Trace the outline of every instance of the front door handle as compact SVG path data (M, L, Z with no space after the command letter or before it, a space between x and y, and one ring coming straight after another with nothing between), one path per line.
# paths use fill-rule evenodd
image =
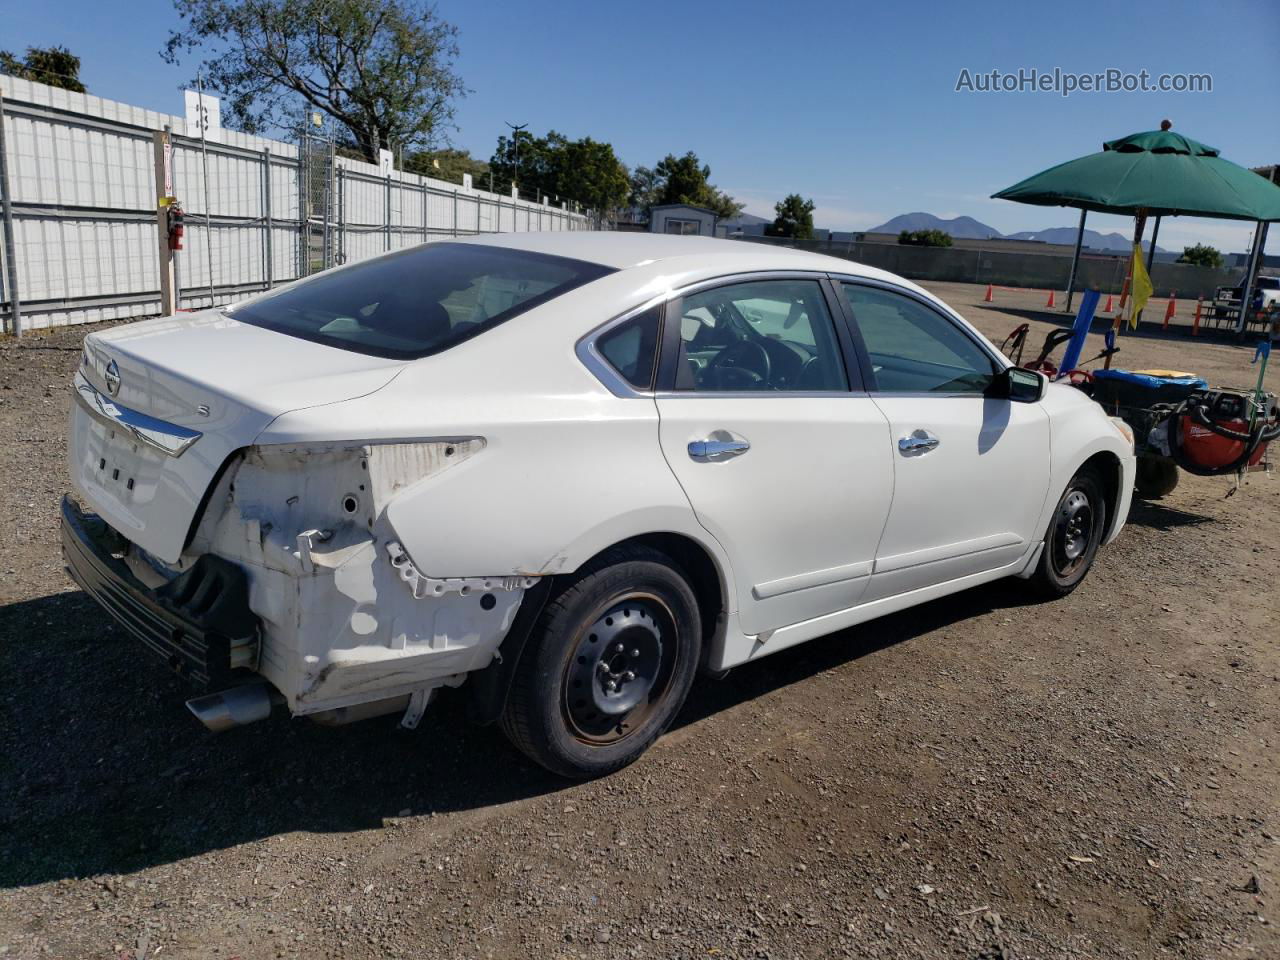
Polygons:
M906 455L919 455L931 451L939 446L940 441L937 437L922 429L917 429L907 436L902 437L898 442L900 452Z
M697 462L716 462L728 460L746 453L750 448L749 442L745 440L716 440L708 439L689 442L687 450L690 458Z

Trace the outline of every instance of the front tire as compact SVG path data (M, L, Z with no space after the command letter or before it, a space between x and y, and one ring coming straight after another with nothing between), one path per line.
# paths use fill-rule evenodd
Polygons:
M1031 586L1044 597L1052 599L1065 596L1073 591L1084 579L1091 567L1105 531L1107 510L1100 476L1091 468L1084 468L1074 476L1063 493L1050 519L1037 569L1030 581Z
M700 660L702 629L697 601L683 573L667 555L647 547L635 546L611 549L582 569L549 600L518 663L502 721L504 733L519 750L554 773L577 780L602 776L626 766L643 753L671 723L685 701Z

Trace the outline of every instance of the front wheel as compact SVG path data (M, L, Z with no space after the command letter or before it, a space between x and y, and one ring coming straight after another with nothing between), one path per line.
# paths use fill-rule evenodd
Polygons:
M577 574L547 604L519 661L502 722L504 732L516 747L544 767L563 776L580 779L605 775L633 762L669 726L687 696L699 662L702 630L696 598L682 573L668 556L646 547L625 547L608 551Z
M1038 567L1030 582L1035 591L1049 598L1063 597L1073 591L1085 577L1091 567L1105 531L1106 505L1099 476L1092 468L1084 468L1073 477L1061 497L1049 522Z

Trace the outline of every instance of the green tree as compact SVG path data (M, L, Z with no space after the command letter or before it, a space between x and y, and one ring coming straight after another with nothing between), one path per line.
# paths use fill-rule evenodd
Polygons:
M702 163L694 152L690 151L679 157L669 154L652 169L640 167L632 179L632 199L638 201L648 201L636 205L651 206L658 204L684 203L711 209L723 218L734 217L742 213L742 204L709 182L710 167Z
M570 199L602 214L615 210L626 202L630 185L627 169L617 157L611 144L588 137L573 141L553 129L544 137L535 137L527 131L518 131L511 137L501 136L489 165L494 174L495 184L505 185L515 182L525 194L546 194L557 200Z
M562 148L567 141L561 134L551 130L546 137L536 137L527 130L517 130L509 137L505 135L499 137L496 149L489 161L489 167L493 174L495 186L503 190L514 183L524 192L532 194L539 193L556 194L554 176L549 158L549 152Z
M455 102L466 90L452 67L458 53L456 27L441 19L429 0L173 0L183 25L171 34L161 55L176 65L181 57L199 50L206 55L200 66L207 86L226 97L230 124L251 133L288 126L304 104L323 112L344 127L366 160L376 162L380 148L408 149L435 145L452 123Z
M659 201L663 184L661 179L653 168L644 166L637 166L631 171L629 193L627 202L629 206L642 210L646 210Z
M899 233L898 244L938 247L951 247L953 242L951 235L939 229L928 229L926 230L910 231L904 230Z
M630 185L627 169L615 154L611 144L586 138L566 143L560 152L552 157L556 188L554 194L580 202L588 208L602 214L616 210L625 203Z
M10 51L0 51L0 73L81 93L88 92L79 78L80 58L61 45L47 48L28 47L25 56L20 58Z
M815 204L811 199L806 199L797 194L791 194L775 205L776 219L768 229L769 235L802 239L810 239L814 236L813 215Z
M680 157L669 154L656 165L654 172L660 183L657 202L661 204L684 203L702 205L708 196L710 167L700 161L694 152L690 151Z
M1218 268L1223 266L1224 260L1220 252L1212 246L1201 244L1184 247L1183 253L1176 262Z

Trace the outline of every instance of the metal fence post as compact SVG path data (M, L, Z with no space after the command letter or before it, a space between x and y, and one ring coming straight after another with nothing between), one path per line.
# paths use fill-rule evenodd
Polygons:
M425 182L421 185L422 195L422 224L424 243L429 239L428 224L429 198L429 189Z
M323 174L324 178L323 197L322 256L322 270L332 266L332 235L330 224L332 218L334 169L336 165L335 158L335 144L332 140L328 143Z
M264 237L264 283L267 290L273 287L274 270L273 245L273 221L271 179L271 155L269 149L263 149L264 170L263 183Z
M208 288L211 308L215 305L213 266L213 244L212 199L209 187L208 158L205 129L206 125L204 117L202 76L197 72L197 87L199 99L201 120L200 125L200 140L204 203L206 266L208 273Z
M384 205L385 213L384 218L385 222L384 227L384 250L391 250L391 178L389 172L385 179L385 201Z
M338 264L346 263L345 244L346 236L345 213L345 198L346 194L345 179L345 168L340 166L337 169L337 211L338 247L337 260Z
M459 224L458 215L459 211L458 202L458 192L456 188L453 191L453 204L452 227L452 236L456 238L459 234Z
M298 172L298 264L297 277L303 277L309 273L309 186L307 163L308 146L305 122L299 139Z
M7 283L4 288L8 293L11 317L10 330L16 338L22 338L21 305L19 292L18 273L11 204L11 194L8 174L7 151L4 128L4 97L0 94L0 201L2 201L2 215Z

